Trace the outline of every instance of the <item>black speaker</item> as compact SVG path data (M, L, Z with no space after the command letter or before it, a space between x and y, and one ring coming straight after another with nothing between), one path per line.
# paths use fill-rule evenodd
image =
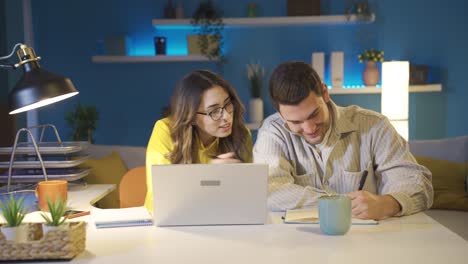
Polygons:
M154 37L155 53L157 55L165 55L166 53L166 37L162 37L156 36L158 37Z

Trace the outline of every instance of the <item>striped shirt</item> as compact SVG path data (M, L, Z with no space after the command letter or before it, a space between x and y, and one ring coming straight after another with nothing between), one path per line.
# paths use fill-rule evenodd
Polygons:
M378 113L355 106L338 107L331 100L328 105L331 115L331 125L326 139L319 145L313 146L299 135L292 132L285 126L285 122L278 113L272 115L265 119L258 133L253 154L255 163L269 163L268 196L268 206L270 210L279 211L313 205L317 203L317 198L325 194L344 194L358 190L361 178L366 170L368 174L362 190L381 195L388 194L398 201L402 209L397 215L409 215L429 208L433 202L433 190L430 171L417 163L410 151L407 143L396 131L385 116Z

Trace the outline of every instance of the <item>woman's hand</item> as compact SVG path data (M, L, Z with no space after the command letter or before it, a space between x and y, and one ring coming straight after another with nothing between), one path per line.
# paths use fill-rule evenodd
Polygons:
M216 156L212 159L210 163L213 164L217 164L234 163L241 163L242 161L238 159L237 158L234 152L229 152L227 153L221 154Z

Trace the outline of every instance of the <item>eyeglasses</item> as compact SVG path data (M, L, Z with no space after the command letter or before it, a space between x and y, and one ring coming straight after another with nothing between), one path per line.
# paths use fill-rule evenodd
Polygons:
M220 107L216 108L209 112L195 112L198 114L206 115L210 116L213 121L217 121L221 119L225 111L230 114L232 114L234 110L234 105L232 101L228 101L223 107Z

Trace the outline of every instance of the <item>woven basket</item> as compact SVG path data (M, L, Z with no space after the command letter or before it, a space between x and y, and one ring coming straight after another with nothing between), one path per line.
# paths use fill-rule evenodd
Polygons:
M84 251L86 242L86 231L85 222L79 221L81 222L72 222L66 223L56 230L49 231L44 237L42 230L42 223L28 223L28 242L18 243L11 241L6 241L4 236L0 231L0 261L11 260L62 259L71 259Z

